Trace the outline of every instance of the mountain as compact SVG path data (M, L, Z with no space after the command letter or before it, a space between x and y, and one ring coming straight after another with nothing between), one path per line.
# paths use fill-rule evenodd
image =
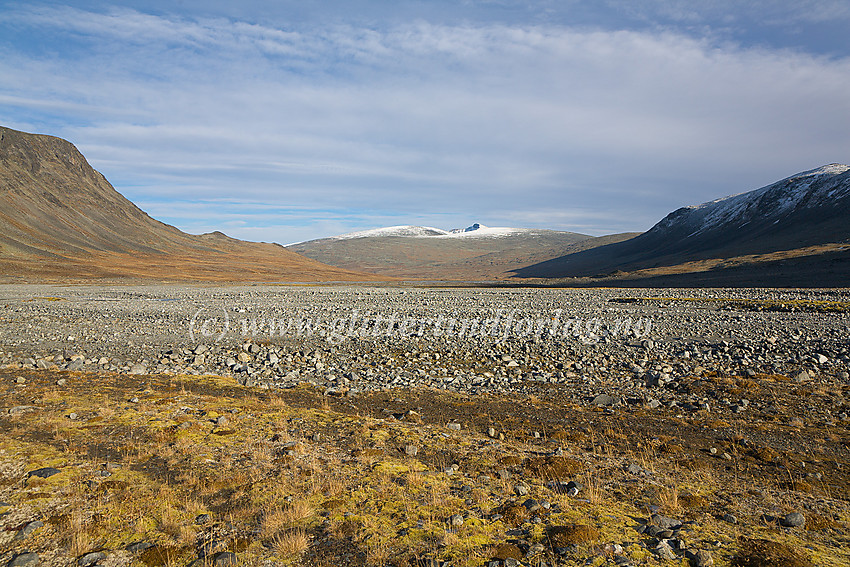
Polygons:
M218 232L195 236L153 219L116 191L102 175L91 167L81 153L68 141L51 136L30 134L0 126L0 274L6 279L85 280L95 278L150 278L170 280L232 280L295 281L376 279L373 275L356 273L322 264L296 254L276 244L243 242Z
M634 278L703 273L704 278L722 286L726 269L731 281L749 280L753 283L771 284L770 277L784 271L786 281L815 281L818 274L793 274L794 265L804 261L808 270L820 270L826 275L843 273L850 233L850 166L833 164L794 175L760 189L673 211L648 231L630 240L560 257L514 271L518 277L575 277L612 276ZM826 263L817 269L819 259Z
M434 280L487 280L502 279L510 275L511 270L555 257L574 250L577 245L599 245L628 238L635 235L614 235L601 240L584 234L549 230L496 227L489 227L476 223L467 228L447 230L432 227L410 226L394 226L361 231L290 245L289 249L327 264L349 269L402 278Z
M434 237L457 238L480 238L501 237L524 233L540 233L541 230L499 227L488 227L477 222L470 226L462 229L458 228L447 230L431 227L404 225L385 227L360 231L340 235L321 240L345 240L370 237ZM542 231L546 232L559 232L557 231ZM567 234L579 234L577 233L563 233ZM577 235L583 237L587 235Z

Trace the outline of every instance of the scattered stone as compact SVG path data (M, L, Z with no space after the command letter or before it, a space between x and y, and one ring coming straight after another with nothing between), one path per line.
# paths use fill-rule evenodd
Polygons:
M459 423L448 423L446 426L448 429L456 431L460 431L461 429L461 424Z
M592 404L598 407L605 407L614 405L616 402L615 398L607 394L599 394L593 399Z
M97 552L91 552L86 554L79 558L78 563L79 567L91 567L97 564L97 563L106 559L106 553L99 551Z
M677 555L666 541L660 541L653 551L657 555L661 558L668 561L673 561L677 559Z
M22 377L18 376L15 380L15 383L20 384L24 384L26 383L26 379Z
M630 463L626 468L627 472L634 475L639 475L643 473L644 472L643 468L638 465L634 463Z
M129 552L135 554L141 553L151 548L155 547L153 543L145 541L140 541L129 544L125 549Z
M226 567L237 564L237 559L235 553L231 552L220 552L213 556L212 560L212 564L216 567Z
M56 381L56 385L58 386L62 386L66 385L67 381L65 378L61 378Z
M41 478L48 478L52 476L61 472L60 470L52 467L44 467L29 472L26 474L27 478L33 477L33 476Z
M802 513L796 512L792 512L783 517L780 521L781 525L785 527L801 527L805 525L805 517Z
M529 488L527 485L519 483L521 484L516 484L513 488L514 493L518 496L525 496L529 494Z
M738 520L736 516L732 514L727 513L722 516L722 520L728 523L733 524L737 524Z
M410 444L406 445L404 449L407 456L414 457L418 454L418 446Z
M33 552L26 552L14 556L8 563L8 567L37 567L41 562L39 555Z
M17 532L14 539L17 540L23 540L33 532L38 529L44 526L43 522L39 520L35 520L28 523L21 529Z
M199 514L195 519L194 521L196 525L203 525L208 523L210 519L210 518L209 514L203 513L204 514Z
M700 550L694 554L691 558L691 563L693 567L711 567L714 565L714 561L711 555L708 551L704 550Z
M808 372L804 370L797 374L793 377L793 381L797 383L801 383L806 382L810 380L810 376Z
M219 540L214 539L205 542L201 547L199 551L199 557L204 558L215 557L218 553L227 548L226 542Z
M675 519L671 518L658 514L653 514L651 517L651 522L656 526L663 530L675 529L681 526L683 524L681 522Z
M455 514L450 517L449 522L451 526L455 527L463 525L464 521L464 520L463 516L459 514Z
M147 374L147 367L143 364L137 363L130 366L129 374L134 375L140 375Z

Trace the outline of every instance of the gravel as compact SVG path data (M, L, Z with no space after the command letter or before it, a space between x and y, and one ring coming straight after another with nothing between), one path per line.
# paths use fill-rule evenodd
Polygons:
M359 392L421 386L473 394L514 392L531 393L554 387L570 392L578 402L612 412L624 404L724 414L770 410L745 400L692 395L679 385L682 378L709 374L747 378L757 375L784 375L797 382L828 388L848 381L847 314L792 311L753 311L731 306L725 300L811 300L848 301L850 294L844 290L689 289L673 290L476 288L304 285L207 286L151 285L129 286L58 286L17 284L0 286L0 367L135 374L212 374L232 376L244 385L283 389L309 382L330 395L355 395ZM815 408L805 418L836 421L828 407ZM632 301L655 297L673 298L650 301Z

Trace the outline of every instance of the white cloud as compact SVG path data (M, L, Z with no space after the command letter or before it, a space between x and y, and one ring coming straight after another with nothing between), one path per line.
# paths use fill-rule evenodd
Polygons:
M756 20L766 25L786 25L802 22L816 23L850 19L850 6L845 0L798 0L794 2L783 0L749 0L745 2L738 0L716 0L695 2L691 0L607 0L605 4L617 10L652 21L661 18L690 23L724 22L729 24L749 20Z
M799 52L746 49L671 33L589 30L552 26L402 24L384 29L309 26L287 29L229 20L164 17L123 10L97 14L68 8L24 8L0 16L0 23L37 27L70 44L68 58L0 45L0 110L13 109L20 123L56 124L53 133L70 138L129 197L149 203L155 217L175 196L206 201L208 218L231 221L232 200L314 211L346 210L321 227L360 228L371 220L399 224L414 218L432 219L449 211L474 222L478 216L595 233L645 229L673 208L748 189L827 162L850 160L850 136L841 119L850 115L850 60L821 58ZM244 213L256 225L241 232L284 235L286 228L270 228L270 220ZM200 226L186 211L183 217L185 227Z

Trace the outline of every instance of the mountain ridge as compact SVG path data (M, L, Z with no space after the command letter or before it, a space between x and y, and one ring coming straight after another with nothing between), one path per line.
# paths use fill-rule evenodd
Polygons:
M565 255L514 271L516 277L603 277L622 272L627 273L650 269L673 268L684 264L719 259L773 254L786 251L789 258L807 254L793 252L832 243L837 245L850 240L850 231L847 221L850 216L850 165L830 164L793 175L758 189L675 210L667 215L646 232L630 240L579 253Z
M408 225L385 227L292 244L288 248L304 255L332 265L384 275L412 279L468 281L501 280L509 277L511 270L561 255L566 251L617 241L632 237L634 233L596 237L578 233L540 229L489 227L476 223L467 228L448 231L432 227L420 227Z
M52 136L27 133L0 126L0 273L6 278L64 279L127 278L230 280L339 280L356 281L380 279L371 274L360 274L323 264L298 255L277 244L244 242L217 232L196 236L154 219L114 189L104 176L93 168L71 142Z

